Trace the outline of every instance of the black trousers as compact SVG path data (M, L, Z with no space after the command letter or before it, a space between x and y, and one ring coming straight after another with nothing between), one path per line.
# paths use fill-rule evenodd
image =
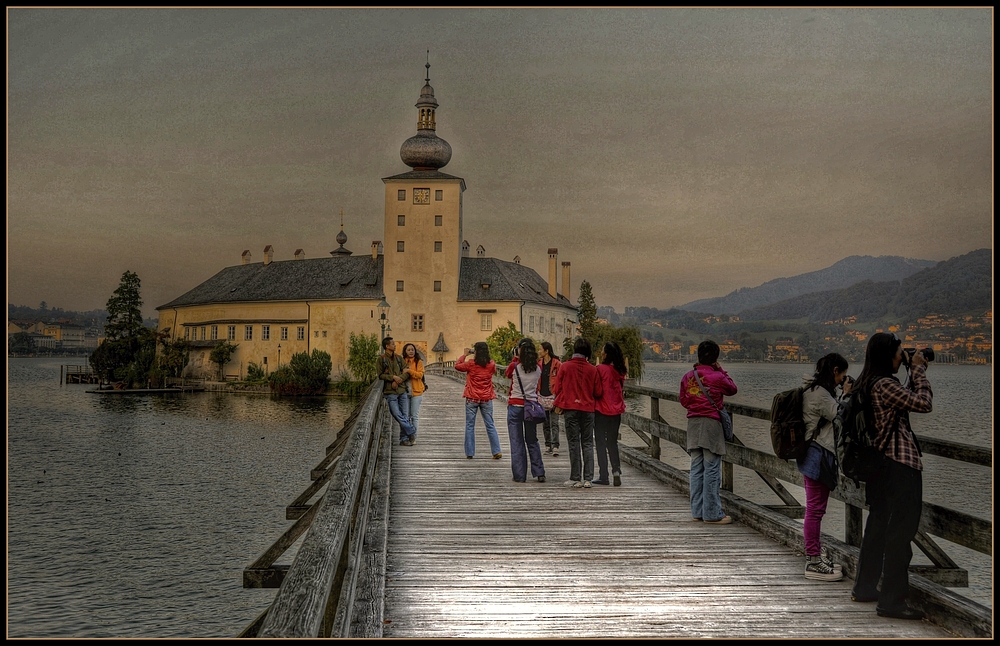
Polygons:
M612 472L620 472L620 459L618 445L618 437L621 420L621 415L607 416L595 411L595 442L599 472L599 480L606 482L609 480L608 461L610 457Z
M909 590L908 581L908 567L912 557L911 542L918 528L922 507L922 472L887 458L879 476L866 484L869 513L862 542L854 591L855 596L871 598L877 596L879 607L885 610L900 610L905 608ZM882 580L881 590L876 591L880 576Z

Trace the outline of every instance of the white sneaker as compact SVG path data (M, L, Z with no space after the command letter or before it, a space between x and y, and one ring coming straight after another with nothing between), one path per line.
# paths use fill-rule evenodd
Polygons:
M836 570L825 562L819 557L807 557L807 561L804 575L806 579L821 581L839 581L843 579L843 575L842 571Z
M564 486L569 487L582 487L582 483L579 481L572 480L568 480L564 482Z
M583 488L592 488L592 484L591 481L584 481L582 485Z

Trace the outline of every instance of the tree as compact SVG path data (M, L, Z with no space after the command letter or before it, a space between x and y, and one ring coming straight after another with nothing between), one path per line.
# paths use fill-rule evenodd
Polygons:
M29 354L35 351L35 342L27 332L20 332L9 337L9 354Z
M381 353L380 344L375 334L365 335L352 332L349 337L349 349L348 366L356 382L362 382L367 385L374 381L377 376L378 366L378 360Z
M229 343L228 340L223 340L212 350L209 357L211 362L219 366L220 379L224 380L225 375L224 371L225 367L229 362L238 345Z
M294 354L291 358L290 362L271 373L269 380L272 391L285 395L313 395L325 393L330 384L330 373L332 369L332 361L329 353L314 349L311 356L304 352Z
M579 321L580 335L593 343L595 339L595 327L597 324L597 308L590 283L587 281L582 281L580 288L578 304L579 310Z
M143 302L140 296L140 279L134 272L126 271L121 278L120 284L106 304L108 317L105 329L106 338L111 341L128 340L138 340L144 326L141 311Z
M517 328L512 322L508 321L506 326L498 327L493 331L486 341L489 347L491 358L498 364L507 364L511 359L511 352L517 343L523 336Z
M158 336L161 344L160 366L167 376L174 377L179 377L183 368L188 364L189 356L188 341L182 339L178 339L171 342L167 342L165 333Z
M628 377L641 381L643 374L643 353L644 347L639 329L633 326L626 326L618 327L608 324L597 324L594 329L595 339L592 343L592 349L594 357L599 357L605 343L612 341L616 342L621 349L628 366Z
M148 356L143 355L140 366L130 367L146 349L144 344L151 344L155 356L156 342L151 330L143 326L141 313L140 280L134 272L126 271L122 276L120 284L107 303L108 318L105 327L105 340L101 345L90 357L90 363L100 375L110 381L116 379L128 382L126 386L132 383L146 384L146 378L137 376L144 368L149 369L154 366L146 366Z

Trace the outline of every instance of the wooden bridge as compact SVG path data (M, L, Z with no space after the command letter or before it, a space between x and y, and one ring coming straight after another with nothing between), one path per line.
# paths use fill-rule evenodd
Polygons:
M848 504L846 542L824 535L824 543L847 574L842 582L812 582L803 577L801 507L778 480L801 484L801 476L787 461L730 443L723 477L723 507L738 522L724 527L691 522L686 473L659 461L660 440L684 443L683 431L662 421L658 405L676 394L634 386L628 389L651 398L651 419L626 413L622 430L623 486L567 489L568 455L545 456L546 483L511 481L504 401L493 402L504 458L491 460L481 419L477 420L477 456L469 461L464 455L464 402L458 373L428 374L416 445L403 447L377 387L370 390L312 473L312 484L285 511L293 526L244 573L244 587L280 587L273 603L240 636L278 637L643 638L895 638L992 637L992 611L952 592L932 579L959 586L964 573L934 542L930 533L991 554L992 524L926 503L917 544L936 566L911 570L911 603L928 613L924 622L877 618L873 603L851 602L850 590L857 560L863 493L843 484L831 496ZM755 469L787 505L765 507L732 494L732 464ZM938 442L924 451L991 465L990 450ZM276 565L277 558L306 534L291 565ZM736 405L731 412L766 420L769 411ZM498 375L498 393L507 391Z

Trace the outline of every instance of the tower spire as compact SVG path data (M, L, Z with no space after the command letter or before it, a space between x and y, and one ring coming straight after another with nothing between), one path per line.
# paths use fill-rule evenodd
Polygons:
M425 66L426 71L425 82L417 102L418 114L417 132L415 136L408 139L404 142L400 150L400 155L403 162L416 170L436 170L446 165L450 160L452 152L450 145L436 135L436 109L439 105L434 95L434 88L430 85L429 72L430 65L428 48Z

